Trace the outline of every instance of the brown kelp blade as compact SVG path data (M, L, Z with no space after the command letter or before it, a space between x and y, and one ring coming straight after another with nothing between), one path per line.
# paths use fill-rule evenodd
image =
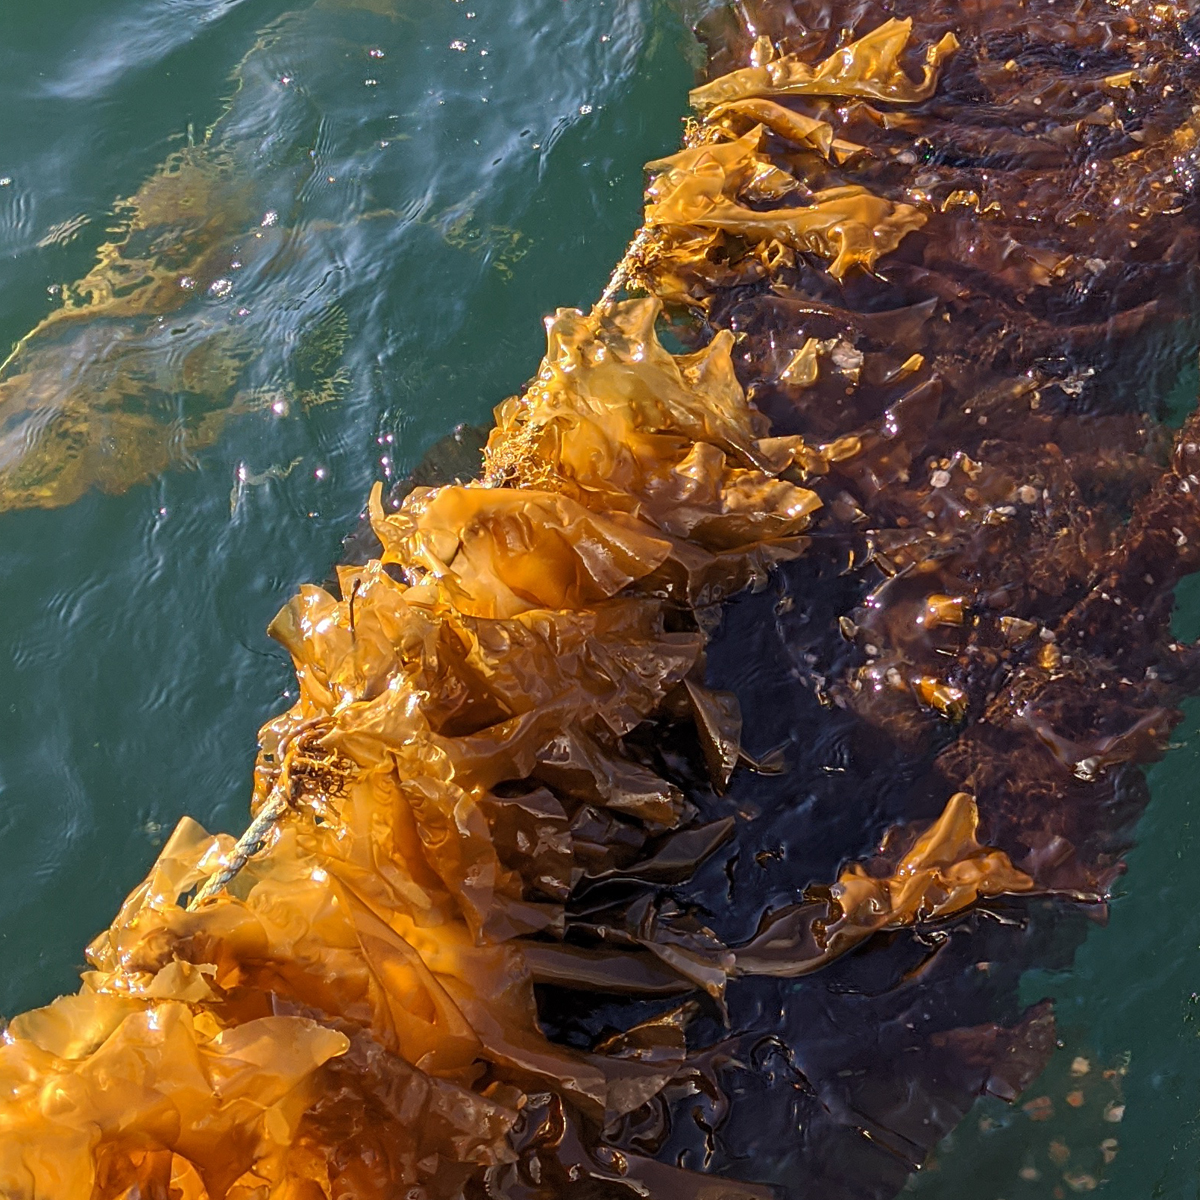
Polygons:
M1027 893L1035 887L1033 879L1014 868L1004 852L980 846L976 838L979 814L973 797L959 792L951 798L941 816L886 875L855 863L848 866L823 898L817 895L795 908L768 917L762 930L750 943L734 952L737 969L743 973L795 977L814 971L875 933L953 915L975 903L980 897Z
M759 63L731 72L691 92L692 105L701 111L719 103L747 98L780 95L813 95L843 97L860 97L905 104L928 100L935 90L940 62L959 47L953 32L947 32L927 49L921 82L914 82L906 73L900 59L912 33L913 19L891 19L830 55L814 67L795 55L776 56L770 37L765 35L754 46Z
M339 569L336 590L304 587L271 626L296 663L300 699L262 730L254 802L283 812L263 849L232 873L233 841L185 822L90 954L81 992L14 1021L0 1050L0 1189L13 1196L368 1197L418 1189L428 1197L890 1197L981 1093L1016 1098L1054 1050L1050 1008L1018 1004L1025 968L1066 964L1117 871L1147 794L1139 766L1161 752L1200 663L1169 631L1172 588L1200 563L1197 417L1172 432L1146 390L1144 363L1171 368L1196 351L1195 101L1200 81L1190 22L1176 10L901 4L898 9L748 0L710 36L710 71L680 153L652 164L646 223L615 281L647 296L553 316L543 365L526 390L498 407L479 482L430 483L369 502L375 554ZM656 332L665 312L693 350L671 354Z

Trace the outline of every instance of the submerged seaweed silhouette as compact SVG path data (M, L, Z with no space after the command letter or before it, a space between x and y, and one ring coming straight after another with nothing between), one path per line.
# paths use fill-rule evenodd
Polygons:
M194 141L172 153L128 196L115 202L108 230L86 275L54 288L61 303L24 334L0 364L0 510L64 507L92 490L118 494L189 460L216 442L230 419L253 413L280 414L342 399L348 380L342 353L349 336L349 316L337 300L289 305L243 302L271 284L296 286L305 266L318 268L328 258L330 237L368 224L386 233L402 223L402 213L375 207L343 214L336 222L304 212L301 200L313 164L297 158L280 97L287 91L269 67L279 42L322 49L338 16L359 7L396 20L405 14L396 0L316 0L268 23L231 74L229 96L215 122ZM288 369L284 378L252 369L268 337ZM70 225L47 235L50 242L75 232Z
M287 805L275 834L222 893L187 904L233 846L186 820L90 955L81 993L14 1020L0 1049L0 1191L15 1197L708 1197L891 1197L982 1093L1014 1101L1039 1073L1055 1044L1050 1006L1018 1007L1021 972L1067 962L1118 873L1147 793L1140 766L1163 751L1182 697L1200 686L1200 656L1169 632L1173 587L1200 564L1200 416L1169 429L1157 385L1196 355L1198 38L1186 11L1162 5L873 3L742 0L704 25L710 63L681 152L652 164L645 225L618 277L637 297L551 318L546 359L525 392L498 407L479 483L377 490L333 592L306 586L271 627L295 659L302 698L262 730L255 805ZM660 341L663 307L691 353L671 354Z

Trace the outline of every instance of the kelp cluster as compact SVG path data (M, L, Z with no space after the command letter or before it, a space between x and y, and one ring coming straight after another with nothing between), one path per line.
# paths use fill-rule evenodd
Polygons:
M234 847L186 820L107 932L93 943L80 993L12 1021L0 1047L0 1192L13 1197L295 1198L371 1197L890 1197L981 1093L1016 1099L1054 1048L1049 1005L1020 1010L1016 986L1025 967L1066 962L1115 876L1147 792L1138 766L1160 753L1199 664L1169 632L1173 586L1200 563L1200 423L1171 433L1152 384L1194 354L1196 30L1170 6L837 4L743 0L706 29L711 61L681 153L652 164L645 221L621 276L647 296L554 315L539 375L497 411L479 479L370 498L371 556L339 567L336 589L304 588L271 627L295 660L301 699L262 730L254 806L286 810L265 848L218 895L192 899ZM665 318L692 352L670 353L658 333Z
M19 339L0 364L0 511L65 506L94 491L117 494L196 457L216 442L230 418L268 410L275 416L339 399L347 382L340 360L349 335L349 317L337 301L280 308L265 301L282 280L295 291L304 268L325 256L332 222L302 213L299 202L313 165L298 162L287 129L285 85L269 72L280 38L320 44L327 22L365 5L347 0L318 0L264 29L230 77L231 93L213 124L170 153L131 194L116 201L88 271L49 288L55 306ZM38 248L63 245L91 234L90 218L83 214L48 231ZM286 360L288 380L255 368L265 338ZM369 219L387 228L397 214L385 210L351 214L346 228ZM382 16L395 15L391 0L370 5Z

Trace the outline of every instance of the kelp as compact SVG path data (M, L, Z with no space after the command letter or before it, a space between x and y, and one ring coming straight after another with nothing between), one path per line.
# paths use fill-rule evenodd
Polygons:
M716 106L706 115L709 123L738 116L760 123L772 132L799 146L806 146L818 151L827 159L840 163L859 153L864 153L864 147L834 138L831 125L825 121L796 112L768 99L749 98L726 102Z
M340 572L343 599L306 587L271 627L296 660L301 699L263 731L257 794L285 788L295 815L227 893L190 910L183 901L230 847L185 821L146 882L88 954L93 968L80 995L13 1023L1 1054L26 1090L5 1121L4 1179L11 1195L49 1195L62 1183L45 1164L65 1152L76 1165L72 1189L113 1195L169 1177L184 1194L327 1194L369 1168L376 1136L386 1140L391 1184L453 1191L474 1167L508 1162L505 1144L529 1078L559 1089L580 1116L616 1120L660 1091L682 1059L657 1064L615 1053L574 1055L547 1042L537 1023L532 987L539 977L638 993L723 992L727 955L684 930L645 931L642 949L613 971L603 956L546 939L525 951L515 939L565 933L564 902L579 883L637 869L650 879L680 877L728 837L729 825L694 828L683 792L624 751L620 739L683 694L713 737L727 731L730 711L694 676L705 640L697 629L668 629L668 608L699 587L710 604L768 561L799 552L816 496L778 478L802 443L770 440L734 378L727 336L696 355L670 356L654 335L657 302L632 300L605 314L561 313L550 328L550 350L536 386L503 410L488 450L492 464L542 463L545 487L450 486L412 491L398 512L385 514L377 489L370 506L381 558ZM402 1063L403 1088L369 1070L344 1102L359 1125L389 1085L399 1091L359 1150L305 1118L358 1036ZM157 1064L136 1091L122 1090L111 1118L91 1113L87 1081L113 1057ZM455 1090L478 1085L489 1075L467 1123L432 1132L417 1095L461 1111ZM226 1086L225 1046L235 1047L239 1095L263 1096L261 1108L245 1113ZM65 1110L36 1098L49 1079L81 1096ZM404 1147L419 1137L434 1138L424 1159ZM159 1029L170 1031L169 1045L139 1049ZM658 574L659 585L631 595L630 587ZM646 1164L652 1178L684 1175Z
M1029 876L1015 869L1004 852L978 845L978 810L973 797L961 792L951 797L939 818L919 838L888 874L878 873L883 861L870 864L875 873L858 862L849 865L823 899L818 893L805 904L767 917L764 928L749 944L735 952L737 968L743 974L777 975L790 978L812 972L873 934L955 914L983 897L1032 891L1036 885Z
M739 196L757 199L779 199L800 188L799 182L757 153L763 128L759 126L734 142L705 143L648 165L657 174L650 186L646 220L650 228L691 229L738 235L750 242L781 244L794 250L813 252L831 260L828 272L839 280L853 267L872 268L880 256L895 250L905 236L926 224L927 216L911 205L893 203L854 183L825 188L810 194L807 205L756 211L737 201Z
M498 406L478 481L415 479L389 496L379 487L333 587L304 586L271 626L296 663L300 699L261 731L253 809L284 812L266 843L224 887L197 891L237 850L185 820L109 929L92 944L81 992L12 1022L0 1047L0 1189L14 1197L581 1197L892 1197L981 1093L1016 1100L1054 1052L1051 1006L1020 1007L1022 972L1065 965L1118 875L1147 791L1140 767L1163 751L1182 698L1200 685L1200 657L1169 630L1173 587L1200 564L1200 417L1174 432L1153 403L1146 363L1168 373L1195 353L1194 32L1182 12L939 3L916 12L751 0L708 30L711 74L680 153L652 164L645 226L616 278L648 295L550 317L546 358L526 390ZM920 84L901 61L908 42L931 47ZM658 333L665 321L690 347L670 353Z
M350 333L345 315L334 305L310 318L307 305L298 307L289 329L275 310L269 336L287 341L292 378L283 386L251 370L261 354L267 308L247 299L247 281L295 271L297 260L316 259L328 221L295 222L295 205L308 171L291 156L277 130L265 138L260 122L278 106L279 80L266 74L270 50L287 23L276 22L265 30L231 74L232 93L215 122L194 141L168 154L131 194L116 200L92 265L82 276L51 287L57 305L20 338L0 365L0 510L64 507L90 492L121 493L193 458L216 442L230 420L252 413L307 408L339 398L347 381L338 364ZM346 7L347 0L327 0L308 12ZM320 36L319 27L300 12L308 36ZM384 2L380 14L394 16L394 4Z
M93 269L65 290L62 304L23 337L0 367L0 509L59 506L73 502L93 487L116 493L166 468L173 461L214 441L230 410L248 406L235 396L237 382L255 347L232 320L203 302L213 288L228 287L229 264L239 234L247 238L246 256L251 256L261 216L232 162L213 146L180 150L130 198L119 205L120 235L100 246Z
M941 62L959 47L954 33L949 31L927 49L921 81L916 84L906 73L900 58L911 36L912 18L892 19L838 50L814 67L796 55L775 56L775 47L767 34L760 37L755 46L755 57L761 61L721 77L690 92L692 106L702 111L720 103L752 97L802 95L868 98L906 104L927 100L934 94Z

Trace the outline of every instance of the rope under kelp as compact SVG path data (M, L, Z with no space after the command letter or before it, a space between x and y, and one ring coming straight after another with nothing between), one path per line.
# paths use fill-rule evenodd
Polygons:
M250 859L262 850L271 834L293 802L291 765L293 749L301 735L310 732L316 723L308 720L294 730L281 746L282 759L279 774L264 804L237 842L228 856L222 856L222 864L199 888L187 906L187 911L194 911L205 901L215 896L238 875Z
M221 865L201 886L187 905L188 911L193 911L220 892L236 878L249 861L264 848L271 835L291 805L290 778L285 759L278 778L262 807ZM620 294L632 286L645 266L645 255L653 244L654 229L644 224L637 232L614 270L593 311L600 312L609 310ZM480 483L486 487L500 487L506 482L507 473L497 465L489 465L481 475Z
M652 244L653 238L653 228L644 224L637 232L611 276L609 281L595 307L595 311L604 311L610 308L620 293L625 290L634 282L640 269L644 267L645 254Z
M203 902L218 893L239 874L250 858L259 852L289 806L289 798L282 776L269 795L266 802L236 844L233 850L218 871L214 872L196 893L188 905L188 910L193 911Z

